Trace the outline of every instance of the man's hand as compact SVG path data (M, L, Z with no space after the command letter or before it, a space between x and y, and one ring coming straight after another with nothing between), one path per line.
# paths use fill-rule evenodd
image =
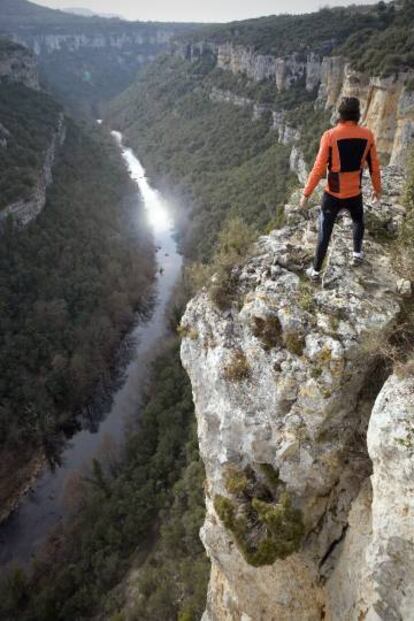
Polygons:
M302 209L306 209L308 206L308 197L304 195L302 195L300 202L300 206Z
M382 195L381 192L379 192L373 191L371 195L371 200L378 203L380 200Z

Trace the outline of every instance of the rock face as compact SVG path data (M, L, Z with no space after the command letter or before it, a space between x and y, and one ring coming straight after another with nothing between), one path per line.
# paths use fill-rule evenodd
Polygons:
M403 166L406 162L407 146L414 138L414 92L407 87L410 82L409 75L403 73L397 77L393 76L386 78L370 77L366 74L354 71L348 63L344 70L344 78L340 96L356 96L361 100L363 115L363 123L370 127L377 137L377 144L379 152L390 159L390 164Z
M301 184L303 185L306 183L309 173L307 165L305 161L303 153L300 147L294 144L291 151L289 164L290 166L290 171L296 174Z
M249 107L253 107L254 101L250 98L234 94L229 90L225 90L214 87L211 91L209 96L210 100L216 103L228 103L241 108Z
M0 231L1 225L10 215L18 227L24 227L39 215L46 203L46 191L48 187L52 182L52 170L57 151L64 142L66 134L66 128L64 122L64 116L62 113L59 117L58 123L46 153L42 170L35 187L30 197L25 200L20 200L5 207L0 213Z
M377 138L377 145L381 156L393 166L404 166L407 158L407 147L414 139L414 94L411 87L413 74L403 72L396 76L381 78L355 71L344 57L324 55L311 51L306 54L296 53L280 58L260 54L249 48L231 43L216 44L206 41L172 48L182 57L194 63L206 54L213 58L219 68L229 71L236 75L241 74L256 82L267 80L274 82L276 91L284 91L302 83L307 90L317 92L315 106L332 109L332 122L335 122L337 104L343 96L355 96L361 100L363 115L362 122L374 131ZM273 116L273 128L279 130L279 141L285 144L297 142L300 136L298 128L288 128L287 135L281 127L284 112L269 106ZM254 105L253 101L226 91L226 96L220 99L241 106L244 100L247 105ZM292 153L294 160L297 153ZM213 96L217 102L220 98Z
M413 428L414 406L414 377L403 378L393 375L386 381L374 405L368 428L368 448L373 467L371 482L365 485L352 508L349 523L349 527L337 565L327 584L328 600L328 617L346 621L355 619L380 620L398 619L410 621L413 617L414 589L414 534L411 516L414 509L413 467L414 441Z
M414 607L414 585L412 516L413 388L413 381L392 377L383 385L388 372L378 353L398 321L401 300L397 274L382 246L368 236L366 247L368 259L360 271L349 266L353 235L348 218L338 224L322 287L313 289L303 278L303 269L310 263L316 236L316 213L308 221L297 205L297 194L286 207L286 226L259 240L253 256L233 270L234 302L225 310L218 310L205 290L189 303L181 323L190 337L183 339L181 357L192 383L201 453L205 464L207 515L201 536L213 566L204 621L314 621L409 620ZM267 522L261 520L263 505L279 514L288 506L292 507L278 529L303 524L304 533L288 554L278 553L259 562L253 553L261 544ZM395 171L386 171L385 188L391 190L376 218L386 223L403 178Z
M37 56L50 55L60 51L74 52L84 49L97 50L107 48L113 48L121 52L141 52L145 57L149 55L155 57L158 47L164 48L176 33L175 28L153 29L147 31L144 24L138 24L135 29L130 28L123 30L118 27L113 31L108 27L107 32L85 33L75 31L62 33L14 33L14 40L31 48ZM150 46L154 49L149 50Z
M0 84L20 83L32 89L39 89L39 83L38 72L35 58L32 52L22 46L11 43L0 45Z

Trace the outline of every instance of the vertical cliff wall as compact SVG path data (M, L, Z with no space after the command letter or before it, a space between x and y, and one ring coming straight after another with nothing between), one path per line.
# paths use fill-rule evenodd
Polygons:
M225 310L218 310L204 290L190 303L183 318L182 360L192 382L201 453L206 467L207 516L201 535L213 566L204 621L340 621L409 619L414 603L412 588L412 533L408 517L414 496L409 486L413 406L411 398L412 380L386 379L387 369L381 357L381 348L396 327L403 295L411 295L411 284L400 279L383 247L369 236L366 245L368 260L361 270L350 267L351 229L347 221L338 225L322 288L313 288L303 280L303 270L312 257L316 233L316 216L307 221L298 207L298 194L286 208L286 226L260 239L251 258L233 270L234 302ZM396 232L404 214L398 198L403 179L394 169L386 170L383 209L375 214L384 228ZM405 474L398 481L398 469Z
M253 49L230 43L216 44L206 41L192 44L173 44L174 53L185 59L195 63L204 56L212 57L218 68L236 75L243 75L255 82L270 81L274 86L275 91L280 93L301 85L309 92L315 92L315 106L332 110L334 118L338 101L344 96L355 96L361 99L363 111L362 122L372 129L377 137L379 151L384 161L395 166L405 166L408 145L414 140L414 109L413 72L404 71L386 78L382 78L355 71L345 57L332 55L323 55L315 51L299 52L278 58L257 53ZM216 89L212 94L212 100L232 102L236 105L254 106L254 100L228 92L220 95ZM292 168L302 181L305 175L306 166L297 145L292 154ZM280 130L283 119L283 112L276 106L268 105L274 116L274 128ZM289 132L290 141L300 143L299 134ZM281 141L285 141L285 133L281 130Z

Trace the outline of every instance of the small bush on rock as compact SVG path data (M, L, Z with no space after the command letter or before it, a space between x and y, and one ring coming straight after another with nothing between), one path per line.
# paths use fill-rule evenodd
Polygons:
M253 317L253 325L252 329L253 335L261 340L264 349L267 351L281 344L282 340L281 335L282 331L280 322L277 316L273 315L265 318L257 317Z
M284 339L284 343L289 352L300 357L303 353L304 347L304 339L302 335L292 332L285 334Z
M224 367L224 376L226 380L234 382L235 381L240 381L249 377L250 373L250 368L248 362L244 353L242 350L237 350L233 355L231 360L229 364Z
M219 235L216 251L209 265L198 263L193 264L187 271L190 283L195 292L203 286L207 287L210 298L220 311L229 307L234 298L237 284L237 278L234 272L234 268L244 261L256 236L254 229L248 225L239 217L233 217L227 221Z
M258 567L272 564L279 559L284 559L299 549L304 533L304 526L301 511L293 507L292 500L289 494L284 490L279 491L280 483L277 471L269 464L260 464L259 468L265 476L265 484L258 480L253 469L248 468L241 472L232 467L230 475L226 474L226 489L234 498L230 498L217 494L214 499L214 506L217 514L223 523L226 529L230 531L244 558L251 566Z

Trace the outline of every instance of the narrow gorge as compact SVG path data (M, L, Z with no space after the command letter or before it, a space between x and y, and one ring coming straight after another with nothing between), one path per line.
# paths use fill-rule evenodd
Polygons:
M414 7L411 0L329 7L298 15L283 14L225 23L131 22L116 18L86 17L40 7L25 0L0 0L0 456L0 497L5 521L0 532L0 619L16 621L414 621L414 461L414 248ZM353 225L346 213L339 214L320 283L307 279L318 236L322 182L305 208L300 207L303 187L318 150L321 134L337 123L338 105L344 97L358 97L362 108L361 123L374 131L381 161L383 194L379 203L372 198L368 167L361 175L366 231L363 265L353 266Z

